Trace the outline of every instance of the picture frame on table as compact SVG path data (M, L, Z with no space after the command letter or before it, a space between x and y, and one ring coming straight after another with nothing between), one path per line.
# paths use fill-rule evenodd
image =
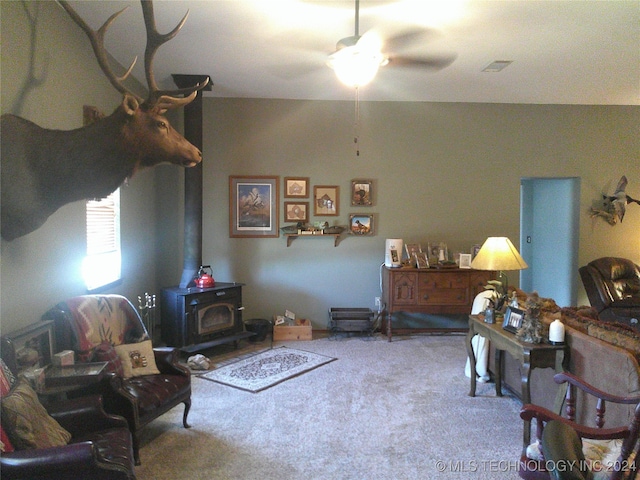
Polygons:
M318 185L314 187L314 215L319 216L339 216L339 186L333 185Z
M521 328L525 312L523 310L513 307L507 307L504 317L503 325L503 329L510 332L515 334Z
M417 243L405 243L405 250L409 259L413 261L414 259L414 255L418 253L421 253L422 251L421 245Z
M229 237L279 237L279 176L229 176Z
M476 244L472 246L471 250L472 260L476 257L480 250L482 245L478 244Z
M372 180L354 179L351 183L351 206L373 206L373 184Z
M415 252L413 258L415 261L416 267L419 269L426 269L430 268L428 256L426 252Z
M349 219L349 234L359 236L371 236L375 235L375 225L374 214L350 214Z
M309 198L309 177L284 177L284 198Z
M469 269L471 268L472 256L471 254L460 253L459 256L459 268L464 269Z
M52 363L54 352L54 320L46 320L38 322L5 335L4 338L10 342L14 349L15 353L18 374L38 368L42 368Z
M285 222L308 222L309 217L308 213L309 209L309 202L299 202L291 201L289 202L284 202Z
M448 248L446 242L428 242L428 252L430 264L431 263L435 265L440 261L448 261Z

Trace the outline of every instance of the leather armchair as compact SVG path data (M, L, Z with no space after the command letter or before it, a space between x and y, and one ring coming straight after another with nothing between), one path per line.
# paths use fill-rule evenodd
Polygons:
M604 257L595 260L580 268L579 272L588 297L592 307L596 309L601 320L619 322L639 328L638 322L640 318L640 267L628 259L612 257Z
M133 447L136 464L140 464L139 449L139 434L141 429L149 423L181 403L184 403L183 426L189 429L187 418L191 404L191 374L187 368L179 364L179 351L172 347L154 347L153 351L155 362L160 373L125 378L113 372L108 373L95 391L103 396L106 411L122 416L127 420L133 439ZM87 307L88 303L94 305L109 305L100 314L100 330L103 337L109 333L109 337L103 339L114 345L138 342L149 337L146 329L138 313L130 302L124 297L117 295L88 295L70 299L55 306L44 315L42 319L53 319L55 323L55 331L56 351L73 350L78 358L87 358L87 352L82 350L82 329L78 327L78 318L83 322L96 320L88 318L92 309ZM119 321L126 317L127 325L122 335L112 334L120 328L115 326L116 321L111 318L120 315Z
M100 396L86 396L47 406L47 411L58 423L72 435L70 443L64 446L6 452L0 455L0 476L4 479L28 479L74 480L81 478L101 480L135 480L133 447L131 434L125 418L105 413ZM12 371L16 371L14 350L11 344L3 340L1 347L3 360Z

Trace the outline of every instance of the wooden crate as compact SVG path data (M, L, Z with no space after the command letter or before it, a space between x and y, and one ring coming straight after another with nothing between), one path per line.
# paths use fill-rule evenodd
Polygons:
M296 325L274 325L273 330L273 341L298 340L312 340L312 328L310 320L306 319L295 319ZM275 317L274 322L275 324Z

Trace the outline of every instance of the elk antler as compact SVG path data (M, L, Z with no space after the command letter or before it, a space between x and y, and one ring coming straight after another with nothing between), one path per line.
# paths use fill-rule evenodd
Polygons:
M156 108L163 110L184 106L192 101L200 90L208 84L209 79L192 87L173 90L159 90L152 69L153 57L160 46L175 37L185 23L189 13L188 11L176 27L170 32L166 34L160 34L157 30L153 10L152 0L141 0L142 7L147 35L147 42L145 52L145 73L149 90L148 97L145 101L123 85L124 80L129 76L137 60L136 56L123 76L118 76L114 73L109 65L106 50L104 46L104 38L106 31L113 22L127 7L111 15L98 30L92 30L87 24L73 9L66 0L58 0L60 4L77 24L83 29L89 38L100 67L110 82L120 93L132 95L147 108ZM185 97L178 97L174 95L188 95Z

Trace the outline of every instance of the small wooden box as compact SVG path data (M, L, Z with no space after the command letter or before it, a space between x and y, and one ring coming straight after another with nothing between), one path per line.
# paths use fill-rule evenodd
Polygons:
M306 319L295 319L296 325L274 325L273 330L273 341L299 340L312 340L312 328L310 320ZM274 322L275 324L275 317Z

